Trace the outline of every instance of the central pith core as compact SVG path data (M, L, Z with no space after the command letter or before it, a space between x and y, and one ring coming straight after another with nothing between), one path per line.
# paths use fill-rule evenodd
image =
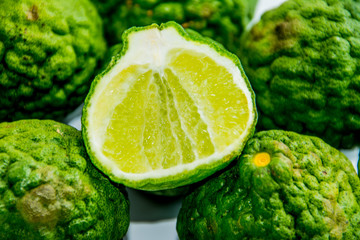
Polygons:
M254 158L253 160L255 165L259 167L263 167L268 165L270 163L271 159L270 155L269 154L265 152L260 152L262 153L257 153Z

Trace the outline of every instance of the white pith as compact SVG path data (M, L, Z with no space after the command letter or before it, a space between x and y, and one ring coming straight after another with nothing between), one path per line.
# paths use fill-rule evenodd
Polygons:
M193 41L190 41L181 36L175 28L168 28L161 30L153 28L131 33L128 37L128 48L125 55L121 57L116 64L101 80L96 86L96 90L93 91L87 112L87 136L91 151L102 165L102 168L106 169L115 177L121 179L130 179L134 181L153 178L153 179L176 175L186 170L192 170L202 165L209 165L235 152L242 144L244 138L248 135L255 117L253 102L251 100L251 94L243 78L239 69L231 59L221 55L208 45ZM116 164L105 156L102 152L102 147L104 140L106 129L110 120L110 116L99 116L95 108L93 107L102 95L104 90L109 83L118 73L132 65L142 65L149 64L149 68L158 71L160 74L164 72L163 69L167 68L166 63L166 54L170 49L179 48L203 53L209 56L218 64L227 68L228 72L232 74L234 82L244 93L248 100L248 107L250 116L247 124L248 128L244 131L237 141L227 147L225 151L217 152L206 158L198 159L194 162L180 165L166 169L158 169L144 173L127 173L118 168ZM113 109L121 100L112 103L109 109ZM94 119L102 123L101 125L94 123ZM124 86L125 91L128 86Z

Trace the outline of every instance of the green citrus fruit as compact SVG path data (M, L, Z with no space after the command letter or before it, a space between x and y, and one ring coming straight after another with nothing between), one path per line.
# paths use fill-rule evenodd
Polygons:
M269 11L263 15L260 21L249 31L244 35L238 55L242 61L244 68L256 94L256 101L259 112L259 120L258 129L281 129L319 137L332 146L338 148L351 148L360 142L360 27L360 1L346 0L335 1L329 0L314 0L310 1L296 0L289 0L277 8Z
M177 231L180 239L193 239L197 240L218 239L246 239L250 240L261 239L274 240L313 239L360 239L360 180L350 160L342 153L318 138L279 130L270 130L256 133L247 143L238 161L223 173L206 180L192 192L185 197L177 221Z
M20 120L20 121L0 123L0 239L5 240L23 239L40 240L62 240L66 239L81 240L90 240L101 239L105 240L120 239L125 235L129 226L130 217L129 210L129 201L124 186L112 182L93 166L88 157L80 131L61 123L50 120Z
M106 39L111 45L119 43L123 32L128 28L134 26L146 26L154 23L158 24L169 21L175 21L187 29L192 29L200 33L204 36L212 38L222 44L231 51L235 51L240 46L240 36L245 30L246 26L252 18L258 1L254 0L191 0L134 0L130 1L118 0L91 0L97 8L104 21L104 27Z
M89 0L20 0L16 1L10 0L0 0L0 121L12 121L20 119L49 119L62 120L83 102L90 87L91 81L106 51L106 43L103 36L102 21L95 8Z
M246 140L252 135L257 117L254 100L254 95L237 57L224 49L213 41L203 38L198 34L189 34L179 25L174 22L169 22L160 26L155 24L145 27L134 27L125 32L122 50L103 73L97 76L86 99L82 117L83 135L89 153L94 164L113 180L133 188L145 190L160 190L178 187L198 181L224 167L236 156L240 153Z

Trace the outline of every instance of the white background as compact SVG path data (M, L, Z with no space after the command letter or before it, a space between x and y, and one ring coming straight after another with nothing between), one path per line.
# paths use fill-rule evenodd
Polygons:
M130 201L130 215L131 223L127 234L124 240L176 240L178 239L176 231L176 217L181 206L181 198L175 198L154 196L146 193L130 189L128 190ZM262 13L281 4L284 0L259 0L258 3L254 18L249 25L255 24L260 18ZM80 119L81 110L82 106L81 106L66 118L65 122L80 130L81 126ZM354 149L348 150L342 150L352 162L356 170L357 169L356 165L358 158L359 148L355 147Z

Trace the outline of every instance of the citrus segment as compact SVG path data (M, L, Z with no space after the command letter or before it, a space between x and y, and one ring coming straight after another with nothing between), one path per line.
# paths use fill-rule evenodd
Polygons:
M115 108L108 126L106 130L105 139L103 146L103 151L104 155L113 161L115 161L118 166L126 172L144 172L149 168L146 160L141 142L144 127L144 115L143 117L144 108L147 105L144 96L147 96L147 88L150 82L151 72L150 70L139 76L134 84L123 99Z
M84 106L83 115L83 134L88 151L95 165L113 180L134 188L149 190L158 190L173 188L201 180L225 166L240 152L246 140L253 132L256 119L256 113L253 93L236 57L213 43L202 38L189 36L179 25L171 22L160 26L154 25L143 28L131 28L125 35L123 51L111 64L106 71L96 78Z
M231 75L225 67L219 65L209 57L203 54L193 54L190 50L178 55L174 60L170 62L170 66L181 79L179 81L191 96L199 102L194 103L203 108L199 110L204 114L204 117L213 136L212 139L218 148L217 151L222 151L235 140L239 137L239 135L247 128L247 121L249 118L248 101L242 89L238 88Z
M201 110L193 99L180 83L180 79L169 70L165 68L165 75L171 89L174 93L174 105L176 105L179 112L179 119L182 123L182 126L185 132L193 143L193 148L195 155L199 158L206 157L213 153L214 153L214 147L211 141L207 126L200 114Z

